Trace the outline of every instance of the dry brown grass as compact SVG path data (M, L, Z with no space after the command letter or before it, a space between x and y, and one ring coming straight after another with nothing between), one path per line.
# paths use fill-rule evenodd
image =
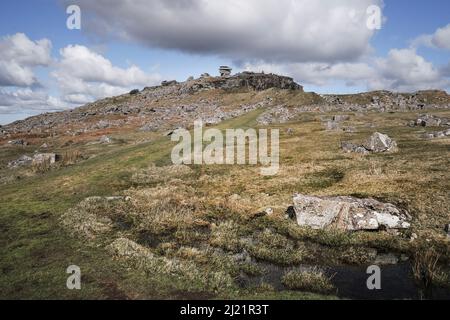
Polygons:
M307 270L292 270L287 272L283 275L282 280L283 284L290 289L297 290L302 290L310 292L324 293L327 294L336 290L331 282L331 277L326 276L321 270L317 268Z
M422 248L417 250L414 256L413 263L412 267L414 276L417 282L425 288L427 289L434 285L448 285L449 275L443 272L439 265L440 255L432 248L428 248L426 249Z
M194 173L188 166L182 165L178 165L159 167L153 165L148 168L134 172L131 178L131 181L136 184L141 185L155 184L169 181L176 178L181 179L188 177Z
M37 173L45 173L51 170L52 166L51 160L49 159L44 159L41 161L33 161L31 168L32 172Z
M80 151L78 150L66 150L62 155L61 161L63 165L72 165L78 162L82 157L82 155Z

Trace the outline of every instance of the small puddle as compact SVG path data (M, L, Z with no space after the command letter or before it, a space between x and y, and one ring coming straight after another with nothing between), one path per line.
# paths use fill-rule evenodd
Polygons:
M337 296L344 299L375 300L414 300L423 299L450 300L450 288L433 288L424 292L416 283L413 276L410 262L402 262L397 264L380 266L381 270L381 290L369 290L366 283L371 274L366 274L367 266L343 266L321 267L328 276L333 276L331 281L337 289ZM281 279L284 273L293 268L282 267L265 263L257 263L267 271L264 275L255 277L244 277L241 283L245 286L256 286L265 283L272 285L278 291L289 290L282 284ZM313 266L306 265L296 266L300 269L309 269Z

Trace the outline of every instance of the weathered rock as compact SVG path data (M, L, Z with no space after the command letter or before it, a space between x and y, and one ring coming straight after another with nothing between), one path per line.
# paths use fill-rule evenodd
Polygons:
M179 83L175 80L170 80L172 81L162 81L161 86L172 86L177 84Z
M343 127L342 130L347 133L355 133L357 131L355 127L347 126L345 127Z
M336 122L339 122L346 121L350 120L350 116L348 115L335 115L332 120Z
M341 145L342 150L348 153L353 153L368 154L369 152L368 150L361 146L357 145L353 143L347 142L342 142Z
M362 146L370 152L378 153L385 152L394 152L398 150L397 145L397 143L388 136L384 134L377 132L376 131Z
M444 138L449 137L450 135L450 129L448 129L448 130L436 132L428 133L423 134L423 138L427 139Z
M8 141L8 144L12 145L16 145L27 146L28 144L29 143L22 139L16 139L18 140L14 140Z
M411 218L407 211L400 209L393 205L388 203L383 203L373 199L359 199L352 197L318 197L296 194L293 199L294 203L294 209L298 225L310 227L314 229L337 229L347 231L372 230L395 229L405 229L411 227L408 222Z
M32 163L36 165L36 164L40 164L47 163L50 165L54 164L56 161L56 154L52 153L41 153L39 154L35 154L33 158L33 162Z
M112 141L110 137L106 136L102 136L99 141L102 144L110 144Z
M144 132L155 132L159 129L159 125L155 123L150 123L143 126L139 129L139 131Z
M33 161L33 158L30 157L25 155L22 155L21 157L16 160L9 162L8 165L9 168L16 168L20 167L27 166L31 165Z
M439 127L442 123L442 119L436 117L432 115L427 115L422 115L415 121L415 125L417 126L430 127Z

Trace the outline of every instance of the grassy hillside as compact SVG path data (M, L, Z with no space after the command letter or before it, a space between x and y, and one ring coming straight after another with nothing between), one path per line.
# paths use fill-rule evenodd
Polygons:
M75 144L60 150L77 149L85 156L85 160L45 172L12 172L3 166L1 173L4 179L0 192L0 238L1 298L81 298L85 299L146 298L270 298L303 299L336 296L336 290L329 288L330 280L326 274L308 278L288 271L300 265L363 265L369 262L373 250L403 253L412 258L425 247L436 251L442 264L449 264L450 246L442 230L444 224L449 222L449 175L450 147L448 139L428 141L421 138L421 134L428 129L406 127L406 123L416 118L416 113L370 113L363 115L352 114L349 123L357 129L355 133L325 131L320 117L332 115L309 113L302 114L293 122L276 126L281 132L281 168L278 176L262 177L255 166L192 166L180 169L171 167L170 154L173 142L157 133L116 132L112 137L116 139L113 145L95 145ZM320 195L351 195L381 199L408 209L413 216L413 229L401 236L394 236L384 232L348 234L304 229L285 217L285 211L291 205L293 192ZM398 141L400 152L365 156L346 154L340 150L340 141L361 141L376 131L385 133ZM264 275L271 266L283 266L278 278L295 279L299 285L280 289L269 279L255 284L248 280L254 277L264 279ZM219 124L218 129L257 127L256 119L264 110L258 109L245 115ZM66 290L66 269L71 263L81 267L83 291ZM3 164L32 148L3 147L1 154ZM95 230L87 236L81 229L90 219L107 221L105 229ZM98 199L88 203L84 199L94 196L117 196L129 196L131 201L110 202ZM270 206L274 212L270 217L257 214ZM445 272L438 279L441 285L448 285L448 277ZM418 234L418 240L411 242L409 238L412 232ZM450 117L449 111L442 111L435 114ZM244 251L251 259L239 258ZM10 175L20 176L19 181Z

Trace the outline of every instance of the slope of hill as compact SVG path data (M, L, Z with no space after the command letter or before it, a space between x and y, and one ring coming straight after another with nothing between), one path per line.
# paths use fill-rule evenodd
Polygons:
M38 116L3 127L0 161L1 204L0 227L2 298L273 298L416 298L426 293L420 274L430 271L435 297L448 298L450 282L450 241L443 228L449 222L449 137L429 139L423 135L448 129L450 99L446 93L430 91L407 94L380 92L340 96L322 96L305 92L289 78L267 75L242 74L229 78L200 78L181 83L167 82L160 86L96 102L71 111ZM258 165L173 166L169 157L174 144L166 134L177 127L191 128L194 120L200 117L211 127L221 130L229 128L276 128L280 130L280 173L268 178L260 175ZM388 230L352 232L304 228L289 218L294 193L322 196L352 196L358 198L373 198L393 204L411 214L411 228L396 233ZM340 143L363 141L377 131L387 134L397 142L398 153L346 154ZM380 264L384 271L384 290L379 292L365 290L365 281L357 283L370 264ZM10 162L24 155L31 157L36 153L57 153L59 160L47 166L7 166ZM83 291L66 290L66 268L73 263L81 267ZM433 126L408 126L426 112L435 121ZM425 270L436 259L435 269Z

